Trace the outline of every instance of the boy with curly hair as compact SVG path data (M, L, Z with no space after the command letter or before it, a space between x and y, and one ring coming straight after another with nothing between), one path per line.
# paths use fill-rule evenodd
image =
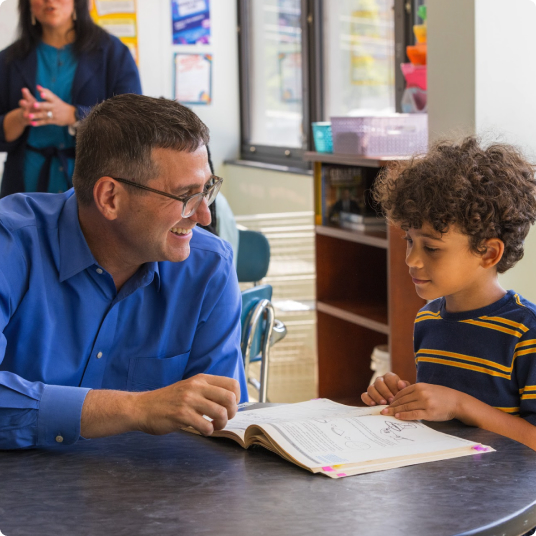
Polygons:
M536 449L536 306L511 290L505 291L498 282L498 273L504 273L523 257L524 240L536 218L536 184L533 166L512 146L497 144L482 149L477 139L470 137L458 144L441 141L426 156L399 163L386 171L377 180L375 195L389 221L405 230L407 243L406 262L418 295L430 302L417 313L414 331L414 346L418 382L412 385L392 373L379 378L361 397L367 405L390 404L382 413L406 420L441 421L455 419L508 437Z

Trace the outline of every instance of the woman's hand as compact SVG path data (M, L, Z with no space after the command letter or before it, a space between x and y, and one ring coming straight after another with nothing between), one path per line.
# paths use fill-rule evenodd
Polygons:
M5 115L4 122L4 137L7 142L12 142L19 138L23 133L27 126L31 125L31 120L30 116L33 105L36 101L36 100L27 88L22 88L22 98L19 102L19 107L12 110Z
M21 106L28 110L27 115L31 126L57 125L60 126L70 126L76 122L75 111L75 107L66 103L49 90L41 86L36 85L44 102L38 102L31 94L28 90L23 89L23 100L20 101Z

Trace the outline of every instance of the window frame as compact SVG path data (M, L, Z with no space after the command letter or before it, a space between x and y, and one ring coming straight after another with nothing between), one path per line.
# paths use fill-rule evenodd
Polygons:
M248 0L237 0L239 70L240 109L240 160L286 167L296 170L309 170L312 163L303 161L303 154L307 151L314 151L311 122L323 121L324 104L323 99L323 49L322 45L323 25L323 0L300 0L301 8L302 52L302 129L304 138L301 148L255 144L251 143L251 117L250 58L250 25L251 15ZM396 111L400 113L402 94L405 88L405 81L400 69L396 68L400 63L407 62L406 46L414 43L412 26L416 21L417 6L423 3L423 0L394 0L395 17L395 89Z

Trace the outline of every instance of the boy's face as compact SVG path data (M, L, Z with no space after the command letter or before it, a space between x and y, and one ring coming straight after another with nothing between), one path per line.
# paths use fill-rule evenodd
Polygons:
M482 255L476 254L470 250L469 237L461 233L456 226L451 226L447 233L441 234L433 229L430 224L424 223L421 229L409 229L406 233L407 246L406 255L406 262L418 295L423 299L430 300L444 296L447 301L447 308L451 309L448 303L467 304L466 310L473 308L468 304L479 303L480 295L485 296L488 292L491 278L496 279L496 272L484 269Z

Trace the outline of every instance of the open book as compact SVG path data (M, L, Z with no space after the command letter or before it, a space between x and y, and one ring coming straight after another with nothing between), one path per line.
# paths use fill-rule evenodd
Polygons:
M227 425L225 429L213 433L211 437L226 437L234 440L245 448L254 445L260 445L276 453L285 459L314 473L322 473L333 478L342 477L492 451L490 447L436 431L417 421L402 421L379 413L385 406L362 408L347 406L325 399L316 399L311 401L240 411Z

